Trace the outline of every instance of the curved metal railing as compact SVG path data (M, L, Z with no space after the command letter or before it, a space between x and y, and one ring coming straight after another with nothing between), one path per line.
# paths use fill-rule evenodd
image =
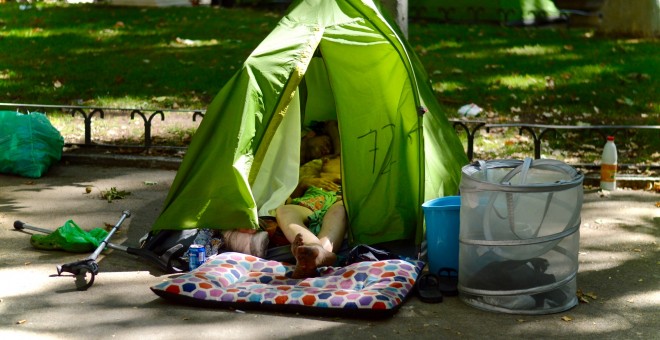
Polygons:
M88 146L101 146L109 148L113 148L174 149L186 149L185 146L178 147L158 145L153 144L152 128L154 118L159 117L161 122L166 120L169 115L175 114L179 115L184 114L188 116L192 122L196 122L198 117L203 118L206 110L198 109L185 109L180 110L172 109L137 108L120 108L54 105L0 103L0 109L15 110L22 113L35 112L41 112L46 114L57 111L71 114L71 117L82 116L84 125L84 143L67 143L67 145ZM500 129L517 128L519 135L529 134L533 142L534 158L541 158L543 143L551 133L556 137L559 131L575 131L595 133L600 134L604 145L607 135L627 134L623 136L627 138L631 131L660 131L660 125L553 125L543 124L509 123L496 124L478 120L450 119L458 135L465 134L466 140L466 154L471 161L474 157L474 149L476 136L482 131L490 132L491 129ZM92 119L97 117L101 119L105 118L106 114L117 112L130 113L131 121L137 116L142 117L144 129L142 145L106 144L94 143L92 133Z

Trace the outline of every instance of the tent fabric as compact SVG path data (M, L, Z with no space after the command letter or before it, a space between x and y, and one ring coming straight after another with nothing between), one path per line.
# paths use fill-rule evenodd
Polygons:
M242 67L221 90L209 106L179 169L153 230L258 228L258 215L272 215L272 210L284 202L297 184L301 125L312 120L337 119L342 143L342 190L349 223L349 240L353 243L372 244L396 240L415 239L419 242L423 234L422 202L429 199L458 193L461 167L468 162L461 143L434 96L426 72L396 25L382 14L375 2L352 0L301 0L293 3L280 22L247 59Z

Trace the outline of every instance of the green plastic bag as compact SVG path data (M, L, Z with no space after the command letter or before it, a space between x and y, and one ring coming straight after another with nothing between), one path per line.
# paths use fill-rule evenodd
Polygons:
M0 111L0 173L14 174L25 177L38 178L42 176L52 164L60 160L64 143L64 139L60 133L50 122L44 114L36 112L25 114L9 111Z
M73 220L69 220L63 225L50 234L46 235L35 234L30 237L30 242L36 249L53 250L61 250L78 253L89 252L95 250L107 236L108 232L101 228L95 228L88 232L83 230Z

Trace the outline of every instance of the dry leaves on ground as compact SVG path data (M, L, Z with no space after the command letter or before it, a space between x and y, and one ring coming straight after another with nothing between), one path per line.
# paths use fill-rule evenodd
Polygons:
M590 303L590 300L588 299L595 300L597 299L597 295L593 292L589 292L585 293L580 289L579 288L576 294L578 299L581 303Z

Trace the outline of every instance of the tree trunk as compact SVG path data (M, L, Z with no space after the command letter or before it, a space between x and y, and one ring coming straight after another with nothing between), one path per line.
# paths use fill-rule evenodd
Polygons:
M408 0L382 0L381 2L384 8L388 10L390 14L394 17L401 30L406 38L408 37Z
M607 0L602 8L603 20L600 29L601 32L608 35L621 35L639 37L649 37L660 36L660 0Z

